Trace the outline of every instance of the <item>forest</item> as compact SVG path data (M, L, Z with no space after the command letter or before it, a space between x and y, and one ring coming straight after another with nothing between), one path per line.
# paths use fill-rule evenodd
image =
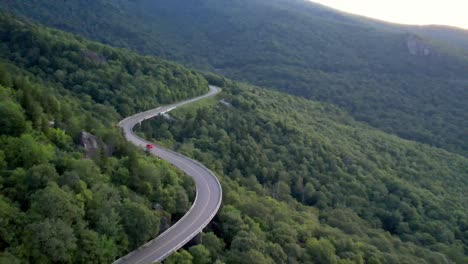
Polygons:
M194 195L194 187L191 180L164 162L148 157L127 143L114 125L118 116L113 108L68 95L63 95L60 87L43 83L27 72L9 64L2 63L0 69L0 188L0 263L108 263L158 234L160 228L167 228L173 220L177 220L189 208ZM96 154L86 160L84 149L79 146L78 138L74 138L74 131L90 131L99 138L99 147ZM152 210L153 204L159 204L163 210ZM92 109L86 109L86 105L93 105Z
M124 0L70 1L52 0L42 1L25 0L21 1L7 1L1 5L5 9L57 28L76 33L110 45L128 48L146 54L156 55L204 70L212 71L235 79L320 101L333 103L349 113L356 119L392 134L468 156L468 142L466 138L468 89L467 91L468 52L465 45L467 31L428 27L414 27L389 24L354 16L301 0L211 0L189 1L182 0L166 1L144 0L134 1Z
M244 84L212 74L201 73L158 58L138 55L127 50L114 48L0 13L0 175L0 263L109 263L154 237L183 215L188 210L196 192L191 180L165 162L149 156L126 143L116 125L120 119L131 113L204 93L208 83L220 86L223 91L218 97L171 112L172 119L160 118L142 123L139 134L198 160L215 172L223 184L223 205L213 222L193 241L167 259L166 263L460 263L467 262L468 242L466 199L468 161L466 157L387 134L358 121L338 107ZM96 136L99 147L93 155L80 144L83 130Z
M142 109L196 95L207 90L206 81L202 76L180 66L154 58L143 57L129 52L100 45L74 36L24 22L5 14L0 14L0 238L0 263L108 263L141 245L167 228L187 211L195 194L193 181L165 162L148 156L126 142L115 124L124 116ZM83 147L81 135L84 131L96 136L98 147L93 153ZM122 79L119 85L115 85L115 77ZM145 80L152 87L141 85Z
M125 116L154 106L192 97L208 90L207 83L200 75L177 64L165 61L155 57L145 57L120 49L111 48L94 42L87 42L81 38L50 29L46 30L30 23L17 21L5 14L0 19L0 42L1 46L0 57L13 62L20 67L26 69L38 78L63 88L77 95L88 96L96 103L114 106L119 114Z
M330 226L344 234L353 241L376 246L379 253L373 253L374 258L364 257L364 262L389 263L443 263L436 256L439 251L456 263L463 263L466 259L468 237L465 206L468 202L466 197L468 160L461 156L389 135L355 121L351 117L335 107L228 81L218 100L223 99L228 105L212 100L193 107L182 108L174 112L171 119L160 117L153 121L145 121L139 130L146 137L195 158L236 184L260 196L270 197L300 211L305 206L314 208L322 228ZM314 238L335 248L336 262L345 263L346 258L355 264L359 251L342 252L338 249L343 241L334 234L314 234ZM249 209L240 211L259 221L260 229L267 233L279 232L270 226L277 224L267 220L272 211L262 206L250 205ZM228 234L221 228L220 232L227 245L235 244L235 236ZM223 212L229 204L229 200L224 202L224 207L218 219L219 225L224 226ZM409 257L403 248L426 253ZM299 263L308 262L310 254L293 259ZM289 246L279 243L285 252L289 252ZM336 263L330 260L321 260L317 263ZM242 263L232 261L228 252L228 263ZM390 245L395 242L401 245Z

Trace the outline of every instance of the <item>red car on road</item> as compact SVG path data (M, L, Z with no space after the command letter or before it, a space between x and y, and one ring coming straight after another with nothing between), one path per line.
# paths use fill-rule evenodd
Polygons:
M146 147L147 149L151 149L155 147L154 146L150 144L147 144Z

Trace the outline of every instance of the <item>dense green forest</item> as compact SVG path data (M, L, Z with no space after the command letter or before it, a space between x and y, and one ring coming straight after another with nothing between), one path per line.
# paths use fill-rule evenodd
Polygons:
M88 41L81 38L0 14L0 232L0 263L107 263L144 243L186 212L194 195L194 187L190 180L163 161L147 156L125 142L115 124L124 116L140 110L200 94L207 90L207 81L223 87L223 93L217 97L173 112L173 120L161 118L142 124L141 132L161 143L197 159L214 171L222 180L224 198L221 210L202 235L168 259L167 263L461 263L467 262L467 225L466 199L468 160L464 157L386 134L356 121L337 107L241 84L213 75L204 76L175 64ZM99 147L93 155L80 144L82 130L96 135Z
M433 38L441 41L448 42L452 45L457 46L462 49L468 51L468 31L463 29L455 28L447 26L419 26L412 29L419 34Z
M83 40L64 33L29 24L0 13L0 222L0 263L109 263L154 237L187 211L195 194L194 185L190 179L165 162L149 157L126 142L115 124L126 114L161 103L187 98L207 90L206 81L199 75L180 66L154 58L148 58ZM84 130L96 136L98 149L83 148L81 134Z
M206 81L199 75L178 65L153 57L144 57L126 51L108 47L94 42L86 42L80 38L52 30L47 30L29 23L17 21L3 15L0 21L0 58L4 58L29 71L43 80L64 88L78 95L90 96L93 101L101 104L114 106L119 113L125 116L135 112L153 107L160 103L167 103L192 97L208 90Z
M467 261L466 254L468 248L466 199L468 162L466 158L441 150L397 138L375 130L352 120L352 118L335 107L263 90L231 83L218 98L231 103L227 105L213 100L199 106L175 111L171 120L163 117L143 123L141 130L145 135L199 160L221 175L226 175L235 183L261 196L268 196L294 207L299 203L317 208L320 222L338 229L356 241L363 241L377 247L382 263L394 263L398 262L421 263L422 259L406 259L400 250L404 247L424 248L444 253L456 263ZM268 221L271 211L262 206L251 205L250 210L241 210L259 222L261 230L273 234L277 232ZM223 214L229 204L228 200L219 218L220 232L227 245L235 244L236 236L225 233ZM340 244L331 233L316 238L331 241L332 247L339 248ZM387 240L400 241L401 246L393 248ZM429 262L443 262L432 255L424 260ZM284 243L280 243L286 253L289 249ZM386 236L371 238L371 233ZM307 259L298 258L294 261L303 262ZM352 254L356 257L357 251L351 250ZM338 256L347 256L342 251ZM422 258L425 254L415 254Z
M54 27L77 33L111 45L129 48L147 54L157 55L205 70L211 70L230 77L313 99L336 104L351 114L354 118L390 133L452 151L466 156L468 152L468 143L466 139L468 86L467 31L430 27L407 27L389 24L353 16L301 0L237 0L163 1L145 0L133 1L125 0L69 1L53 0L41 1L26 0L22 1L5 1L2 7Z

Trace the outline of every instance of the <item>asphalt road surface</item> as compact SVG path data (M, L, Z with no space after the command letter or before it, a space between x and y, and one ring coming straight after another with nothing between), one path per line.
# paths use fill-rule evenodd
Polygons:
M151 151L152 154L167 161L183 171L193 179L196 185L196 198L190 210L176 223L160 235L134 251L123 257L115 261L114 264L128 264L126 263L138 264L151 263L161 261L172 253L180 248L188 242L201 231L210 222L217 212L220 206L222 199L222 191L220 183L214 174L208 169L200 163L173 151L165 149L137 136L133 131L134 126L144 120L172 110L182 105L190 103L208 97L212 96L219 92L218 88L213 86L209 86L210 90L207 94L188 100L174 104L146 111L126 118L119 123L127 140L139 147L146 149L146 144L151 144L155 147Z

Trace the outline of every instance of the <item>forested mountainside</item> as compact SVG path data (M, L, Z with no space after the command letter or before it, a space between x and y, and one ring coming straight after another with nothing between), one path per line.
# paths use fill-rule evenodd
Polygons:
M465 157L392 136L357 122L337 107L237 83L212 75L202 76L181 66L152 57L145 57L85 40L79 37L38 26L1 13L0 18L0 111L0 141L0 263L108 263L151 238L188 210L194 195L192 182L166 163L147 156L125 143L115 123L126 114L202 93L207 90L207 81L223 87L223 94L191 108L182 108L170 118L143 123L142 133L197 159L217 173L223 185L223 204L221 210L199 239L168 258L167 263L461 263L467 262L467 225L466 198L468 161ZM94 154L79 146L81 130L96 135L99 147ZM152 84L146 87L143 80ZM221 105L217 99L225 99Z
M141 131L148 138L152 138L196 159L209 166L220 175L224 175L241 186L260 196L266 195L297 208L297 203L317 208L317 215L322 225L329 225L344 233L353 241L375 246L377 259L382 263L443 263L443 259L435 259L436 254L426 258L425 254L415 253L423 248L442 253L456 263L467 261L466 255L468 247L466 196L468 181L468 160L461 156L389 135L357 122L335 107L257 88L232 83L227 85L217 100L207 102L195 108L176 110L169 119L164 117L142 123ZM277 231L274 223L269 221L271 210L264 205L251 205L248 210L241 211L256 220L263 231L272 235L266 239L279 243L288 258L298 262L307 261L299 255L291 256L291 246L278 241L301 241L294 231L285 239L276 240L277 232L285 236L286 230ZM328 246L340 258L358 255L359 250L353 246L344 248L336 234L325 233L316 237L331 242ZM223 215L227 209L226 203L215 225L227 245L237 245L237 236L244 236L241 230L226 230ZM410 254L419 258L406 258L403 248L412 247ZM399 246L386 244L390 241L398 241ZM331 260L318 263L335 263ZM243 247L242 252L250 247Z
M419 34L427 36L431 38L438 39L436 40L447 42L454 46L461 48L468 52L468 31L462 29L445 26L423 26L419 27L414 27L414 31L419 33Z
M195 195L193 181L167 163L145 155L125 141L116 124L124 115L165 102L170 102L200 94L207 90L207 82L199 75L178 65L154 58L142 57L126 51L108 47L66 34L17 20L5 14L0 15L0 263L108 263L141 245L168 227L188 210Z
M466 32L433 27L421 28L387 24L349 15L302 0L210 0L188 1L127 0L65 1L54 0L40 1L25 0L21 1L3 1L3 8L55 27L80 34L112 45L129 48L143 53L156 55L253 83L266 87L276 88L289 93L335 104L347 111L355 118L390 133L438 147L467 156L468 143L466 139L468 86L468 59L466 48Z
M1 46L0 57L11 61L46 81L54 83L78 95L88 95L94 101L101 104L109 104L115 107L117 112L125 116L135 112L155 106L159 103L166 103L192 97L208 90L206 80L192 71L185 69L179 65L164 61L154 57L144 57L126 51L108 47L94 42L87 42L80 38L49 29L45 29L28 23L12 19L6 15L2 15L1 19L0 36Z

